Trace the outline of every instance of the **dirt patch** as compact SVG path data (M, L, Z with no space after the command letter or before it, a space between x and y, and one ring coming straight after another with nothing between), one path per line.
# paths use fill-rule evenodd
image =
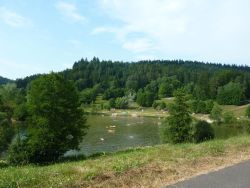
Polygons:
M178 160L174 162L168 162L170 161L155 163L157 162L152 163L136 168L130 169L122 173L112 173L108 172L104 174L98 176L87 182L84 181L76 185L72 185L69 187L95 187L97 188L101 187L105 187L109 188L116 187L130 188L139 187L147 188L158 187L163 187L167 185L173 184L177 182L192 178L192 177L221 169L250 159L250 149L246 151L232 151L223 155L219 156L208 157L192 160Z

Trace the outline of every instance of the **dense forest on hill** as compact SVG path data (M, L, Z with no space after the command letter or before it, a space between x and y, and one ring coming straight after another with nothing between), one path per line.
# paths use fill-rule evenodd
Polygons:
M98 94L102 95L103 99L108 100L133 94L141 106L152 106L154 100L166 97L172 97L174 92L177 88L184 87L187 93L197 100L217 100L218 103L223 104L235 104L239 105L243 101L250 98L250 68L246 66L227 65L196 62L191 61L173 60L171 61L167 60L141 61L133 63L105 61L101 61L97 58L93 58L92 60L82 59L74 64L72 68L59 73L63 75L66 79L74 81L79 91L81 91L83 103L89 103L93 102ZM41 75L35 75L27 78L16 80L17 87L25 89L30 81Z

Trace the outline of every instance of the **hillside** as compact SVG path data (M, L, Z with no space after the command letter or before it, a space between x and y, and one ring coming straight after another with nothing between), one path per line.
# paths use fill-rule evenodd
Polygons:
M163 97L171 97L176 88L185 86L187 91L196 98L201 100L208 99L216 99L219 88L232 82L240 84L240 87L244 89L244 99L250 99L250 68L246 66L227 65L178 60L170 61L166 60L152 61L128 62L123 62L101 61L97 58L93 58L91 61L83 59L75 63L72 68L61 72L67 79L74 81L80 91L90 88L98 88L96 95L100 93L103 94L107 91L111 90L118 93L106 93L114 96L103 97L107 99L124 96L125 91L131 90L136 92L142 89L149 91L152 93L158 93L160 89L162 89ZM34 75L26 78L17 80L17 86L20 88L25 88L30 81L41 75ZM164 90L168 90L169 91L164 93ZM158 95L153 97L157 99Z

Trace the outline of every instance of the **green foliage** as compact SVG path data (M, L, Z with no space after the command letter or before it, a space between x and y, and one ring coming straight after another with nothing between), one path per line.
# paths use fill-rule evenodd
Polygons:
M126 82L126 88L130 90L137 91L139 86L138 80L136 76L132 76L128 77L128 78Z
M191 125L192 119L190 113L188 104L186 102L186 94L183 89L179 89L175 91L174 96L175 98L174 103L170 108L170 112L169 110L170 115L167 119L166 121L166 125L165 136L167 142L175 143L179 143L186 142L190 140L190 134L191 128L190 123Z
M127 97L118 97L120 98L116 98L115 103L115 108L120 109L127 109L128 107L128 101Z
M17 105L14 111L13 117L17 120L20 121L25 121L28 117L28 113L27 104L25 103L21 103L23 104L19 104L18 107Z
M249 119L250 117L250 106L248 106L246 110L245 114Z
M24 165L29 163L30 161L30 157L32 154L32 150L28 145L27 140L21 140L20 135L18 135L17 139L11 145L8 151L8 160L10 164L15 165Z
M241 84L237 83L230 82L222 87L219 87L218 92L217 98L217 102L220 104L227 105L240 105L241 101L245 99L244 93L244 89Z
M158 94L160 98L168 97L172 97L173 95L174 90L175 90L180 87L181 83L175 78L168 77L164 77L158 81L160 82L159 86L159 89Z
M216 123L220 123L221 122L222 114L222 108L217 104L216 103L213 107L212 112L211 110L210 116L212 119L216 121Z
M206 113L209 114L210 114L214 106L214 101L212 100L207 100L205 101L206 107Z
M211 126L208 122L204 121L197 121L199 122L195 123L194 127L194 131L193 136L194 142L198 143L201 142L208 140L213 139L215 135L214 132L213 128Z
M15 133L14 129L10 121L6 119L1 119L0 122L0 153L6 150L8 147Z
M144 91L141 89L140 89L137 94L137 98L136 101L140 106L145 107L151 107L154 101L154 94L152 92L148 91Z
M12 82L13 82L13 81L6 78L0 76L0 85L6 84Z
M189 102L191 107L192 112L197 113L206 114L210 114L212 110L214 103L212 100L200 101L202 100L193 100Z
M116 104L116 102L114 98L112 98L109 100L109 104L111 108L115 108Z
M165 110L166 108L167 107L165 102L161 101L160 102L154 101L153 105L152 106L154 109L159 110Z
M6 150L8 147L15 133L13 126L11 122L11 116L9 116L10 114L8 113L9 109L10 108L6 107L2 100L1 95L0 97L0 153Z
M231 112L228 111L223 114L223 119L224 123L229 124L235 123L237 119L236 119L235 115Z
M77 149L80 142L85 134L86 125L85 124L85 118L82 111L79 107L79 96L77 91L72 82L65 79L57 74L52 73L48 75L40 77L32 82L28 95L28 99L29 115L27 139L21 141L21 146L25 146L25 148L17 149L15 147L15 142L13 148L14 156L24 156L20 152L24 151L27 156L29 162L34 163L41 163L54 161L67 151L71 149Z
M173 93L173 86L167 83L161 83L159 87L159 97L162 98L167 97L171 97Z
M246 99L250 99L250 71L249 67L236 66L234 65L208 64L200 62L184 61L180 60L168 61L164 60L142 61L134 63L128 62L124 63L124 62L101 61L97 58L93 58L92 60L82 59L74 64L73 69L68 69L60 73L68 80L73 80L79 89L81 91L89 88L93 88L95 85L100 84L100 89L99 94L103 95L106 100L112 98L123 97L125 92L129 90L136 92L140 89L153 93L155 101L159 97L168 97L173 95L173 91L181 87L185 87L188 94L193 95L195 100L206 100L211 99L213 100L217 98L218 90L231 82L240 84L243 91L243 96L246 96ZM30 82L35 79L43 75L35 75L22 79L18 79L16 82L18 88L26 89Z
M143 107L151 107L153 105L154 99L154 95L153 93L148 91L144 91L141 89L140 89L137 94L137 96L136 100L137 104L138 104Z
M95 101L97 94L94 89L90 88L86 89L82 91L81 90L80 97L80 102L84 104L90 104Z
M104 100L108 100L112 98L124 97L123 96L125 95L124 90L125 89L119 88L111 88L109 89L108 89L104 92L103 97Z

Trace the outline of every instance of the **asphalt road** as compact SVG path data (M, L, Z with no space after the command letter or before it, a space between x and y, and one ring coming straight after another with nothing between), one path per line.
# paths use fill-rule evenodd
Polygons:
M250 161L246 162L245 162L229 167L225 168L221 170L198 176L186 181L180 182L174 185L167 186L167 188L250 188Z

